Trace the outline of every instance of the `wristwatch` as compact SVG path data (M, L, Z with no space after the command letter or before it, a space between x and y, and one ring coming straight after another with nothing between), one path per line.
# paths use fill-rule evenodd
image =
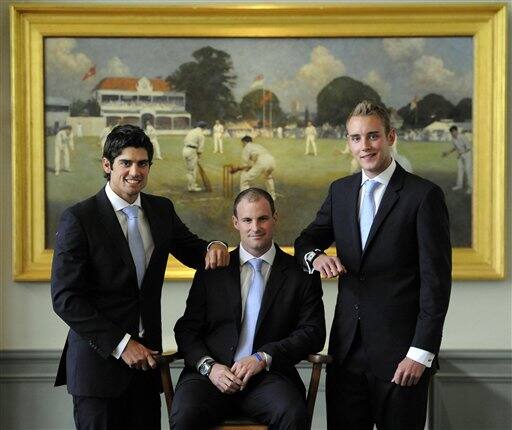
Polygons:
M212 368L215 363L215 360L211 359L207 359L200 365L198 370L201 375L205 376L209 376L210 373Z
M324 253L319 249L315 249L314 251L311 251L306 254L305 255L305 260L308 265L312 267L312 264L315 259L320 255Z

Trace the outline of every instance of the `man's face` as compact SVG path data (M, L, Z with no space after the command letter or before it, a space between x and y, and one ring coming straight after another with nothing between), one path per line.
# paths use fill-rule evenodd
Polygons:
M103 158L102 163L104 171L110 174L110 186L115 193L127 202L132 203L136 200L138 195L142 189L146 186L150 168L150 165L146 149L140 148L126 147L119 156L115 158L112 166L107 158Z
M277 220L276 214L272 214L269 202L262 197L252 202L247 199L242 199L237 206L237 216L233 216L233 225L239 231L241 243L244 249L256 257L260 256L270 249L273 238L274 227Z
M396 133L393 128L386 136L384 125L380 118L374 114L370 116L355 116L350 119L347 125L347 131L349 147L353 155L368 177L372 178L378 175L388 167L391 161L390 149L395 140Z
M456 139L458 136L458 130L454 129L455 130L450 131L450 133L453 139Z

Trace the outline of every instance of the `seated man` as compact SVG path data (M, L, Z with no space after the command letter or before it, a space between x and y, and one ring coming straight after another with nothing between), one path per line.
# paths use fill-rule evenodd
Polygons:
M233 225L240 233L240 246L232 252L229 266L215 271L197 271L190 291L184 316L177 321L175 332L178 348L185 358L185 367L178 382L170 419L172 429L206 429L221 422L228 415L239 412L272 429L305 429L307 421L304 386L294 365L309 354L321 350L325 341L325 324L320 277L305 274L290 255L286 254L273 243L273 233L277 218L272 197L265 191L257 188L249 188L238 195L234 203Z

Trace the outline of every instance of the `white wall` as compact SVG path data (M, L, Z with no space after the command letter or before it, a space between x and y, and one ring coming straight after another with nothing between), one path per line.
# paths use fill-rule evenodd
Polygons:
M57 349L62 347L67 327L54 315L51 306L48 283L16 283L12 281L11 230L12 221L11 212L11 182L9 46L9 28L8 3L3 1L0 4L0 114L0 291L0 349ZM511 317L512 307L511 280L509 274L505 280L496 282L454 282L451 303L445 327L445 333L442 349L512 349L511 329ZM164 331L165 335L164 346L170 347L174 345L171 330L176 318L182 313L188 288L188 283L179 282L165 284L163 296ZM336 296L336 283L326 282L324 286L324 297L329 325L331 320ZM511 219L511 186L509 177L507 181L508 215L508 225ZM512 85L512 56L509 51L509 68L508 85ZM507 252L510 260L511 251L510 230L507 245ZM512 127L509 127L508 143L512 141ZM509 106L512 106L512 92L509 88ZM508 165L512 166L510 151L508 157ZM511 13L509 9L509 29L511 25ZM512 115L509 114L510 123L512 123Z

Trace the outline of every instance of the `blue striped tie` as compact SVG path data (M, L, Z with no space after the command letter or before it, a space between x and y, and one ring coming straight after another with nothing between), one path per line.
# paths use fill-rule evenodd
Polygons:
M264 281L261 270L263 260L258 258L253 258L247 262L252 265L253 272L253 276L251 285L246 300L244 317L242 323L240 337L234 359L237 361L241 358L252 355L256 327L264 291Z
M128 224L128 240L129 246L136 269L137 279L139 288L140 288L143 280L146 268L146 259L144 247L138 224L138 206L127 206L121 210L127 216Z
M360 221L360 229L362 249L365 250L366 243L373 221L375 214L374 190L379 184L379 182L371 180L367 180L365 183L365 191L361 208Z

